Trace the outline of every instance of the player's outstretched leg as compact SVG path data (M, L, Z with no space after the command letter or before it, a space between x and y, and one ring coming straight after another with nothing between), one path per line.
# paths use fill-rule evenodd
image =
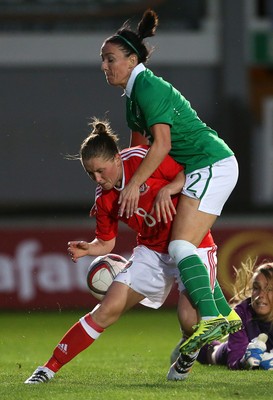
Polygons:
M52 356L43 367L38 367L28 379L23 383L28 384L33 384L46 383L54 377L55 373L76 356L92 344L100 335L105 330L94 322L90 313L88 313L72 326L68 332L64 336L54 350Z

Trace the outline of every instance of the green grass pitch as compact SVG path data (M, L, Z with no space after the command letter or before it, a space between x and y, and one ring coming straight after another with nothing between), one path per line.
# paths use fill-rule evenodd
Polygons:
M167 382L166 377L169 366L169 354L179 338L179 330L175 309L151 310L138 308L127 313L113 326L107 329L95 343L60 370L53 380L47 384L33 385L24 385L23 383L38 365L42 365L51 355L53 349L70 326L86 313L85 311L43 312L1 312L0 317L0 400L7 400L53 400L107 400L159 400L180 399L191 400L252 399L259 400L272 398L273 388L273 371L228 371L225 367L205 366L196 363L188 380L183 382Z

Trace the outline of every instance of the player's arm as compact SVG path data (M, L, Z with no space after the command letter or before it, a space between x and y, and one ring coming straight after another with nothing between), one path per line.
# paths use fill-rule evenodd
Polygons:
M152 213L155 212L156 216L158 222L161 222L161 218L166 223L173 220L173 216L176 215L176 209L173 203L171 196L180 193L184 185L185 181L185 175L183 169L175 177L172 182L161 188L157 195L153 206Z
M92 242L80 241L72 241L68 242L68 252L73 262L77 262L77 259L86 256L98 256L107 254L111 252L115 246L116 238L106 241L96 238Z
M169 125L165 124L156 124L150 128L154 138L154 140L149 151L128 183L121 193L119 199L120 208L119 213L121 217L125 211L125 214L128 219L137 209L139 197L139 188L152 174L159 166L171 149L171 138Z
M162 191L167 191L170 197L171 196L180 193L185 183L186 178L185 175L184 170L179 171L181 172L177 172L177 173L173 180L165 186L159 191L159 193Z
M140 145L149 145L149 143L148 139L144 137L141 133L136 131L132 131L131 134L130 147L132 147Z

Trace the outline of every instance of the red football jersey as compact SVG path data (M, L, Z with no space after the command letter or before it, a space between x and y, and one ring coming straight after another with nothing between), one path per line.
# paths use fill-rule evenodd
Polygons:
M95 204L90 214L96 216L96 237L105 241L110 240L117 236L118 232L118 224L121 220L137 233L137 243L142 244L153 250L164 253L168 253L168 245L170 237L171 223L157 222L155 215L151 211L156 195L161 188L173 180L183 167L169 156L167 156L156 170L140 188L140 196L137 210L132 217L128 218L118 216L119 206L118 202L120 191L125 187L149 150L149 146L138 146L122 150L120 153L123 165L123 179L121 188L114 188L110 190L103 190L100 185L97 186ZM213 239L209 231L199 247L209 247L214 245ZM180 193L172 197L173 202L176 207Z

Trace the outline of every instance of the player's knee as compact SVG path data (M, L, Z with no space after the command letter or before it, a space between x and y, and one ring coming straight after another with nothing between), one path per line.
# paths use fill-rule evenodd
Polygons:
M186 257L190 256L196 252L196 246L189 242L184 240L174 240L169 243L168 250L169 254L174 260L177 263Z

